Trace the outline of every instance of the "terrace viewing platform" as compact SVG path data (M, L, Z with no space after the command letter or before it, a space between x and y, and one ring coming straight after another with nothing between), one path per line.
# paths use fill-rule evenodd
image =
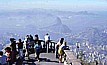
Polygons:
M32 53L29 55L29 59L28 57L24 57L24 59L20 59L17 55L17 59L16 62L15 62L11 65L81 65L81 61L79 59L78 60L76 56L75 58L75 56L71 50L70 50L68 45L67 44L67 48L68 49L64 50L65 54L65 57L63 57L63 62L61 63L60 64L58 58L56 58L55 53L55 46L57 42L56 42L52 40L50 42L49 52L48 53L46 52L41 52L40 55L40 62L38 62L35 58L34 53ZM42 42L40 43L44 43L44 41L43 40L38 40ZM44 50L43 48L42 50Z
M25 60L21 61L19 58L16 63L12 65L22 65L20 64L25 65L81 65L80 61L78 60L80 59L76 59L73 54L69 54L70 52L67 51L69 55L70 55L70 58L67 58L67 63L66 64L62 63L60 63L59 64L58 59L57 60L54 53L41 53L40 56L40 62L39 62L34 58L34 54L32 54L31 53L30 58L29 60L26 56Z

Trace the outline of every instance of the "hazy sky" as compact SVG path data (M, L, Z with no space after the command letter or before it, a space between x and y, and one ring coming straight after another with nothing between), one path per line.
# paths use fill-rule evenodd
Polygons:
M52 9L67 10L107 10L107 0L0 0L0 8L5 9L9 9L7 8L12 9L22 9L25 8L23 9L32 8L43 8Z

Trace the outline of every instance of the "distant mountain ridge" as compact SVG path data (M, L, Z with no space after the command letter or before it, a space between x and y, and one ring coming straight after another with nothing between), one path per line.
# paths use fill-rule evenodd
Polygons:
M21 33L21 35L32 34L38 34L42 37L48 32L53 35L57 35L57 36L53 38L55 39L61 36L65 36L61 33L71 33L71 31L69 27L67 25L63 24L60 18L61 17L59 17L51 13L55 11L50 10L40 9L34 9L28 10L24 9L26 10L14 10L0 11L0 22L1 20L0 25L1 31L16 33L20 35Z
M83 42L84 41L88 41L90 45L91 44L97 44L102 45L100 44L105 45L107 44L107 33L105 33L103 29L93 28L87 28L87 29L83 31L78 33L79 34L74 35L74 38L73 36L72 40L75 39L81 41L82 44Z

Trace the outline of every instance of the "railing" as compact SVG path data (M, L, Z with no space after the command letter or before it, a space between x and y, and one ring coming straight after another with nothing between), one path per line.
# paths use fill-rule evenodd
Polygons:
M81 65L81 63L80 59L76 59L78 58L74 55L73 56L73 52L69 49L69 46L66 46L66 50L64 50L65 54L66 57L65 57L64 61L67 61L67 64L70 65ZM51 46L50 44L50 51L51 49L54 53L55 51L55 44L58 43L52 40L50 42ZM53 43L53 47L52 45ZM42 39L42 41L43 41L43 40Z
M81 61L74 56L72 51L70 50L64 50L64 51L66 55L66 60L68 65L81 65Z
M70 65L81 65L81 63L80 59L76 59L78 58L74 55L73 56L73 52L69 49L69 46L66 46L66 50L64 50L65 54L66 57L65 57L64 61L67 61L67 64ZM58 42L56 42L51 40L50 43L51 43L51 48L49 49L53 50L54 53L55 51L55 44ZM52 46L53 43L54 45ZM53 48L52 49L52 47L53 47Z
M51 47L48 47L49 51L55 53L55 46L57 42L56 42L52 40L50 40L50 44L48 45ZM45 41L43 40L38 40L42 43L42 42L45 43ZM44 48L43 47L43 49L44 49Z

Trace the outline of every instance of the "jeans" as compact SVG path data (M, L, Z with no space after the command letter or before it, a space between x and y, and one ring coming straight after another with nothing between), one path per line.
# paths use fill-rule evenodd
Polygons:
M19 57L22 58L23 58L23 49L19 49L18 52L19 50Z

